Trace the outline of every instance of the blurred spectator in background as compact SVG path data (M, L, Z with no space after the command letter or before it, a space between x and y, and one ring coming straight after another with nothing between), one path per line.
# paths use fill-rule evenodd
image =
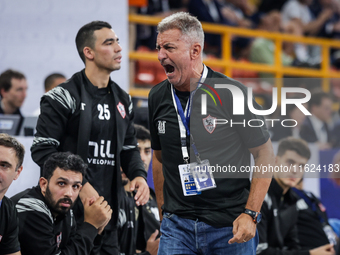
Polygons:
M154 49L157 35L155 26L139 25L137 25L137 29L136 48L140 46L146 46L150 49ZM170 10L169 3L167 0L163 1L164 0L149 0L148 2L148 6L142 7L138 10L138 13L141 14L148 15L167 16L170 14Z
M44 87L45 93L46 93L55 87L62 83L66 81L66 77L63 74L59 73L52 73L45 78L44 83ZM32 115L35 116L39 116L40 114L40 107L34 111Z
M186 10L186 5L188 4L188 0L176 0L178 1L170 0L149 0L147 6L139 8L137 12L138 14L149 15L153 15L157 16L164 17L171 15L174 11L182 11ZM137 49L141 46L145 46L153 50L155 49L157 34L155 26L137 25L137 35L135 48Z
M26 97L26 93L28 88L27 82L25 76L20 72L13 70L9 69L5 71L0 75L0 91L1 97L0 110L0 114L12 114L20 116L20 122L17 129L16 134L17 135L19 134L21 126L23 121L23 117L21 113L20 108L23 104Z
M304 114L295 104L287 104L286 107L286 116L280 116L280 121L274 122L273 126L270 130L271 136L271 140L274 141L278 141L282 139L287 137L292 136L296 138L300 138L300 134L299 136L301 126L304 121L306 116ZM284 127L280 122L284 119L292 119L296 120L297 124L295 127ZM294 123L290 123L291 126Z
M202 22L206 22L225 25L233 26L237 25L235 21L231 17L237 18L232 11L228 9L224 9L224 13L222 13L223 4L217 0L190 0L188 6L188 11L199 20ZM207 54L212 54L218 57L221 53L221 36L217 34L213 34L205 33L205 39L204 52Z
M329 17L333 15L333 10L328 8L324 9L316 18L308 7L312 4L312 0L290 0L283 6L282 11L282 18L283 24L287 24L290 21L294 21L297 26L301 26L302 28L303 35L310 35L314 36L318 35L322 28L325 24ZM308 46L300 44L295 44L295 51L297 59L304 65L312 66L318 66L321 61L320 47L316 46Z
M340 148L340 120L338 120L335 124L331 132L332 141L334 149L335 148ZM339 180L339 184L340 186L340 182Z
M317 0L319 1L314 0L313 4L311 6L311 10L315 17L318 17L328 10L328 12L332 14L325 18L326 20L322 27L317 35L321 37L331 38L338 39L340 38L340 2L337 0ZM338 69L340 68L340 49L331 49L331 64Z
M253 25L251 21L247 17L248 13L250 15L255 11L254 7L247 2L243 0L239 1L233 0L190 0L188 6L188 10L192 15L197 17L201 22L206 22L224 25L233 26L238 26L247 28L251 28ZM205 33L205 38L204 53L211 54L215 56L220 57L221 53L221 37L219 34L215 34ZM234 52L236 48L239 52L241 48L248 48L250 40L247 38L234 37L233 40L233 55L235 56Z
M301 24L303 29L303 33L306 35L314 35L312 36L318 35L327 20L333 15L334 11L329 5L325 5L325 8L319 13L317 17L314 16L309 7L312 3L312 0L289 0L283 7L282 12L282 16L283 22L285 25L288 21L293 20Z
M330 177L335 184L340 187L340 172L338 171L334 171L330 173ZM340 151L338 151L333 158L332 164L334 165L338 164L340 167Z
M274 10L278 11L282 11L281 10L283 6L287 1L288 0L274 0L276 1L270 0L262 0L260 4L259 3L258 11L262 13L267 13Z
M340 118L334 125L331 132L332 142L334 148L340 148ZM340 110L339 108L338 114L340 115ZM339 155L339 163L340 161L340 153ZM340 186L340 182L339 180L339 184ZM339 177L340 179L340 174Z
M44 84L45 92L45 93L62 83L66 81L66 77L62 74L58 73L53 73L49 75L45 78Z
M336 0L317 0L319 1L314 0L314 2L310 7L312 13L314 17L320 17L324 16L325 21L322 25L319 31L316 35L323 37L333 38L334 37L339 37L340 35L340 18L339 14L340 8L340 2Z
M272 65L274 64L274 57L275 45L273 41L265 38L257 37L254 41L251 48L250 58L251 62ZM264 14L259 17L259 22L258 29L267 31L272 32L280 32L281 26L281 14L277 11L272 11L267 14ZM291 44L285 42L282 47L283 49L281 57L282 65L287 67L293 63L293 58L290 54L292 55ZM270 73L259 73L260 77L264 78L273 77L275 76ZM287 32L292 33L293 31L289 28L292 26L287 26Z
M222 14L227 20L231 21L238 26L246 28L251 28L253 25L251 21L251 20L247 18L252 15L255 11L255 7L250 4L249 4L247 0L225 0L220 2L224 3L222 6Z
M306 141L310 143L318 143L319 149L328 149L332 147L331 144L332 139L331 136L329 125L332 119L332 100L330 95L324 92L315 92L317 93L312 93L311 98L308 104L309 106L309 111L313 115L307 116L301 127L300 132L300 137Z

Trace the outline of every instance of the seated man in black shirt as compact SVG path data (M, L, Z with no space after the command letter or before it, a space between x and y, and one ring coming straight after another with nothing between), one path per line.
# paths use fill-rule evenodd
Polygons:
M149 187L150 191L150 194L148 202L145 205L141 207L143 217L142 217L144 228L144 237L147 241L155 230L160 230L160 220L155 191ZM144 164L145 170L148 171L151 160L152 155L151 146L151 138L149 130L143 126L135 124L134 126L136 131L136 136L138 144L138 148L140 152L141 158Z
M297 228L296 223L297 223L298 213L296 205L297 200L295 195L291 189L299 182L303 175L305 165L308 161L311 154L307 143L300 139L289 137L280 141L275 162L275 168L280 170L274 172L274 177L271 184L261 209L262 215L262 222L258 225L259 237L259 244L257 248L257 254L271 254L280 255L297 254L301 255L334 254L333 245L329 244L310 250L301 250L299 243Z
M13 180L16 180L19 176L23 168L22 164L25 152L23 145L19 143L16 139L2 133L0 136L0 255L20 255L20 245L18 239L18 233L19 231L17 221L17 213L14 205L10 199L5 196L6 193Z
M111 218L112 210L103 197L99 197L96 201L94 198L86 198L84 206L84 223L76 230L76 221L73 214L72 207L79 194L87 166L80 157L69 152L58 152L51 155L46 161L43 168L43 177L40 178L38 186L26 190L14 196L12 199L16 204L19 221L19 240L21 245L22 255L37 254L53 255L57 254L70 255L86 255L90 253L95 244L100 244L101 238L100 234Z
M121 202L119 220L119 241L121 254L130 255L136 253L136 249L145 250L147 254L157 254L158 249L159 239L156 238L159 232L160 226L157 203L154 190L150 188L150 194L148 202L145 205L137 207L134 200L134 193L130 191L130 181L123 172L122 174L122 179L125 190L122 190L124 198ZM136 136L141 157L147 172L151 161L151 139L149 130L142 126L135 124Z
M298 236L302 249L312 249L330 243L336 245L338 240L338 238L336 234L329 223L327 214L326 209L321 202L312 192L308 192L303 190L303 179L292 189L296 195L298 200L297 203L298 215L297 226L298 232Z

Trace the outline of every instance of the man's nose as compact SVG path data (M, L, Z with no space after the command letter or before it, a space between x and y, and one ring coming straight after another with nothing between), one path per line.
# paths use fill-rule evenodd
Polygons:
M122 50L122 48L120 44L116 44L118 45L115 47L115 52L121 52Z
M142 161L145 163L146 161L146 156L144 152L142 152L140 153Z
M68 185L70 186L66 187L65 191L64 196L71 197L73 196L73 191L74 193L72 185Z
M162 48L161 47L158 51L158 59L161 63L162 61L163 60L167 57L167 56L164 49Z

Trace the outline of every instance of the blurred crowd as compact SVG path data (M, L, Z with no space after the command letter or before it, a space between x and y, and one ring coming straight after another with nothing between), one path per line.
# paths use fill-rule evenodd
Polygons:
M282 0L278 1L262 0L184 0L180 1L162 0L152 0L147 7L144 7L137 10L138 14L153 15L164 17L171 13L184 10L189 12L203 22L207 22L231 26L253 29L265 30L271 32L279 32L296 35L300 35L335 39L339 38L340 32L340 2L337 0ZM233 59L242 59L257 63L273 64L274 44L271 40L260 38L254 39L234 37L232 44ZM319 67L321 60L320 51L319 47L301 44L295 44L284 42L283 47L282 61L283 65L288 65L310 67ZM135 47L138 49L142 46L152 50L155 48L156 36L156 27L140 25L137 28L137 35ZM206 34L204 51L207 57L220 57L221 51L221 38L219 34ZM331 64L336 69L340 68L340 51L337 49L331 49Z
M186 0L179 1L162 0L152 0L147 7L139 8L136 13L164 17L174 12L187 11L197 17L200 21L244 28L283 33L299 36L308 36L333 39L338 40L340 33L340 0L282 0L278 1L260 0ZM288 106L287 116L280 116L280 109L266 118L276 118L281 119L289 117L297 120L297 125L292 128L287 128L278 123L270 127L273 142L288 136L300 137L311 143L317 142L321 150L340 147L340 123L338 109L338 103L340 99L340 86L339 79L330 79L331 90L329 94L322 92L322 79L304 78L289 76L284 76L283 85L289 87L300 87L305 88L311 92L312 98L306 107L312 114L312 116L306 116L294 105ZM274 61L275 42L271 40L259 37L255 38L246 38L233 36L232 41L232 56L234 60L272 65ZM290 66L312 68L320 68L321 60L321 47L299 43L283 42L281 59L284 66ZM258 73L253 71L233 70L232 77L253 88L256 98L265 109L269 109L272 104L272 88L275 83L274 75L270 73ZM136 64L135 84L145 86L155 85L166 78L163 69L158 63L139 60ZM141 25L137 25L136 33L135 50L140 51L154 51L155 47L157 34L156 27ZM221 35L205 33L204 58L221 58ZM330 49L330 64L332 69L336 70L340 69L340 49ZM290 97L302 97L298 94L291 94ZM214 68L218 71L224 71Z

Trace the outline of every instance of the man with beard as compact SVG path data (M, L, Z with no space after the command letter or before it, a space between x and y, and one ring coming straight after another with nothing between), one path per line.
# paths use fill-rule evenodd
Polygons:
M87 167L79 156L66 152L59 152L51 155L49 159L45 162L43 169L43 175L39 181L39 185L15 195L12 199L16 204L19 221L19 239L22 254L63 254L78 255L95 254L93 247L101 242L101 233L111 218L112 212L110 207L103 197L95 198L86 198L84 205L84 222L80 227L76 228L76 222L71 209L80 192L85 171Z

